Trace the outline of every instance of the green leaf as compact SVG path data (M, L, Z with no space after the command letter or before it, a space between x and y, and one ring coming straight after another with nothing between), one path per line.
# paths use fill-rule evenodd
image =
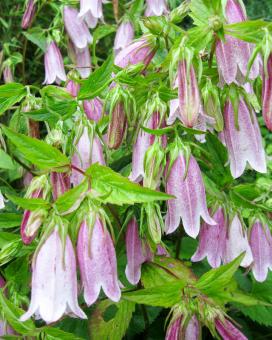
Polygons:
M231 262L216 269L212 269L206 273L202 275L198 281L195 286L199 289L204 293L208 295L216 294L219 291L224 289L231 281L242 260L246 253L243 253Z
M165 285L169 282L178 281L183 280L186 284L191 283L195 281L194 275L190 269L184 265L182 261L168 257L164 256L156 256L153 260L153 262L148 262L143 264L141 272L142 272L141 277L141 281L144 287L148 288L156 286Z
M11 201L16 205L17 205L26 210L30 210L33 211L39 209L49 209L50 207L50 203L40 198L23 198L18 196L7 194L6 195L10 201Z
M83 198L85 193L88 189L88 181L86 180L80 184L64 193L63 195L59 196L55 203L55 205L59 213L61 214L70 212L71 208L73 207L77 207L80 203Z
M0 168L2 169L13 170L15 169L15 165L13 161L9 155L2 149L0 149Z
M20 239L20 236L17 234L6 232L2 232L1 230L0 235L0 248L2 248L6 246L7 244Z
M255 322L265 326L272 326L272 309L271 307L259 306L246 306L236 305L236 306L244 315L248 317Z
M77 340L83 340L83 338L79 337L74 334L67 332L57 328L51 327L45 327L41 330L46 334L46 339L57 340L72 340L70 339Z
M13 213L0 213L0 227L1 229L5 228L5 229L10 228L17 227L15 226L20 226L22 220L22 216L21 214Z
M2 129L5 134L9 139L17 148L19 152L21 152L26 159L41 169L51 171L61 172L66 171L70 163L67 157L54 147L40 140L26 136L26 135L14 132L9 128L2 125Z
M91 177L91 188L98 193L103 196L103 202L106 203L118 204L116 205L150 202L157 200L167 200L173 198L173 196L146 188L143 187L130 181L126 178L115 172L109 168L96 163L91 166L85 173Z
M44 30L38 27L35 27L22 32L27 39L37 46L44 52L46 51L46 38Z
M78 97L80 100L85 99L90 99L94 98L100 94L107 86L111 80L112 71L113 63L113 55L111 54L101 67L97 69L90 75L88 79L82 81L82 83Z
M23 311L10 302L4 295L2 290L0 288L0 304L1 308L0 309L3 313L9 324L17 333L25 335L29 334L33 334L34 336L35 330L35 326L32 320L28 320L24 322L20 322L18 319L23 313Z
M98 303L94 311L91 316L90 321L89 327L90 331L90 338L93 339L121 340L124 336L128 327L133 313L135 309L135 304L126 300L122 300L118 303L114 303L108 300L105 300Z
M0 88L0 115L4 113L5 111L9 109L15 104L20 101L25 97L26 93L26 89L22 84L16 83L7 83L9 84L1 85Z
M225 25L224 26L225 34L231 35L235 37L236 38L247 41L253 43L258 43L263 39L264 35L264 28L268 28L271 32L271 24L262 20L252 20L250 21L245 21L233 24Z
M182 293L182 289L185 287L186 283L184 280L177 280L179 281L169 282L164 285L151 287L151 288L142 289L135 291L122 294L122 297L127 300L132 301L139 304L143 304L168 308L172 307L180 301Z

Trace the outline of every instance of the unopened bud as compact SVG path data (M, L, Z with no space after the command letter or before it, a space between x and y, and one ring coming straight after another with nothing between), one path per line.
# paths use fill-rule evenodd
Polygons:
M108 130L108 147L111 149L118 149L122 143L123 140L126 132L127 124L127 120L124 105L122 102L118 102L112 111Z

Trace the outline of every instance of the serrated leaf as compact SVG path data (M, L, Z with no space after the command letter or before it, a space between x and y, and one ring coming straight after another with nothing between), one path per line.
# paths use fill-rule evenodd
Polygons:
M33 211L39 209L49 209L50 207L50 203L40 198L23 198L18 196L7 194L6 193L7 198L15 204L26 210L30 210Z
M54 147L40 140L26 136L26 135L14 132L9 128L2 125L2 129L5 134L12 143L13 143L26 159L41 169L49 171L53 171L60 172L66 171L70 163L67 157Z
M272 326L272 307L258 306L248 306L236 305L236 306L244 315L248 317L255 322L265 326Z
M88 190L88 182L85 180L80 184L64 193L63 195L59 196L55 203L55 205L59 213L62 214L66 212L70 212L70 211L73 206L76 208L84 197L85 192Z
M6 246L7 244L17 240L20 239L20 236L17 234L6 232L2 232L1 230L0 235L0 248L2 248Z
M82 81L82 82L78 96L79 100L86 99L90 99L94 98L100 94L106 87L108 85L111 78L112 73L113 59L113 55L110 55L100 68L96 69L89 77L88 79Z
M182 289L184 288L186 284L185 280L177 280L179 281L169 282L165 285L150 287L152 288L141 289L133 292L123 293L122 297L127 300L132 301L139 304L144 304L154 306L169 308L173 306L179 302L181 298L182 293Z
M97 163L91 166L85 173L90 176L91 180L91 188L98 193L103 196L103 202L106 203L118 204L116 205L150 202L158 200L167 200L173 198L173 196L160 192L149 189L141 186L128 180L128 178L122 176L111 169L105 166L100 165Z
M208 295L211 294L215 294L219 291L223 290L231 281L235 272L238 268L241 262L245 255L245 253L243 253L228 264L218 267L220 268L213 269L202 275L198 281L195 286L199 289L204 293Z
M0 228L3 229L12 228L18 226L20 226L22 220L22 216L21 214L13 213L0 213Z
M98 303L94 311L91 316L90 321L89 327L90 331L90 339L122 340L128 327L133 313L135 309L135 305L133 302L122 300L118 303L114 303L108 300L105 300Z
M22 84L16 83L7 83L9 84L1 85L0 88L0 115L10 108L15 104L20 101L25 97L26 93L26 89Z

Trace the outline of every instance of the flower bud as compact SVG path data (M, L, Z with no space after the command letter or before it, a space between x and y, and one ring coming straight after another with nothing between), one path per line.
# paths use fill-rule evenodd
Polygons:
M26 7L22 20L21 25L22 29L26 29L30 27L34 16L35 16L36 9L35 2L34 0L28 0L26 6Z
M143 64L147 67L155 54L156 50L154 39L151 35L146 35L136 40L122 50L115 58L115 64L121 68L125 68L130 65L135 65L139 63Z
M267 63L267 72L263 71L263 80L262 99L262 114L266 125L268 129L272 131L272 53L270 53Z
M40 227L45 219L47 215L47 211L41 208L33 211L27 210L24 212L23 219L21 225L21 235L22 239L25 244L30 244L35 237ZM45 175L38 177L34 177L28 189L26 194L26 198L41 198L46 199L48 195L50 188L48 181Z
M53 199L56 200L60 196L70 189L70 177L68 173L51 172L50 176L52 188L53 190L52 195L53 193Z
M7 85L7 83L11 83L14 82L13 75L11 69L12 68L8 65L6 66L5 66L3 70L3 75L4 81Z
M74 97L77 97L78 93L80 89L80 85L72 80L69 80L66 86L67 91Z
M48 46L45 55L44 59L45 69L45 77L44 84L51 84L55 82L58 84L62 81L66 81L66 76L64 68L63 60L59 49L55 42L51 42Z
M127 123L127 119L123 102L119 101L115 105L110 115L110 120L108 128L108 138L107 143L109 148L112 149L118 149L122 143L126 133Z
M90 100L85 100L83 104L84 110L88 118L93 121L98 122L102 118L103 110L103 104L100 98L98 97L95 98Z
M222 320L218 318L215 321L215 326L217 331L221 337L225 340L235 339L240 340L247 340L247 337L242 334L231 322L226 319Z

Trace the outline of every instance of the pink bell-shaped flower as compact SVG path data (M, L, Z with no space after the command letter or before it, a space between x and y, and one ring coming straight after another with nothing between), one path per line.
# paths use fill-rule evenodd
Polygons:
M141 265L145 262L152 259L152 254L147 244L144 244L144 241L140 239L139 234L137 222L135 218L132 218L127 227L126 238L127 265L125 271L127 279L130 283L135 285L139 282L141 275Z
M115 58L115 64L120 67L124 68L130 65L135 65L139 63L143 63L146 67L150 63L155 53L155 47L151 36L146 35L134 41L122 50Z
M80 0L80 10L79 17L87 17L85 16L89 14L93 17L97 19L98 19L103 17L102 6L102 0Z
M97 299L102 288L107 297L116 302L121 298L121 293L118 281L117 270L117 264L115 251L112 239L106 227L99 216L96 216L91 230L86 221L83 221L80 228L78 237L77 250L79 264L82 282L84 290L84 298L88 306L94 303Z
M219 208L213 216L213 219L216 223L216 225L212 226L206 223L203 223L200 229L199 244L197 250L191 259L193 262L202 261L206 256L210 265L214 268L219 267L222 261L224 253L227 233L226 223L223 209Z
M272 269L272 238L271 233L267 225L262 225L260 221L256 221L253 225L250 234L249 242L250 244L253 257L253 261L252 270L254 276L257 281L262 282L266 280L268 273L268 269Z
M45 55L44 59L45 69L45 77L44 84L51 84L55 82L58 84L62 81L66 81L66 76L64 68L63 60L59 49L55 42L51 42L48 46Z
M248 162L253 169L262 173L266 173L266 167L265 152L262 144L262 140L259 126L254 112L250 111L244 100L240 98L238 113L238 118L239 130L235 125L235 116L233 107L230 101L225 102L224 117L225 125L223 133L224 139L229 155L231 175L235 178L237 178L241 176L245 170L247 163Z
M20 321L25 321L33 315L44 320L47 323L57 322L63 315L69 314L75 317L86 319L87 317L78 305L77 296L78 292L77 283L76 260L74 250L69 236L66 237L65 248L61 240L58 230L54 229L50 235L41 246L34 259L32 266L32 279L31 302L28 310L25 314L21 316Z
M240 330L235 327L231 322L226 319L222 320L218 318L215 321L215 326L217 331L222 338L224 340L247 340L247 337L243 334L240 331Z
M75 53L76 61L76 68L80 75L82 79L88 78L91 72L91 60L89 48L88 46L83 49L79 50L80 49L76 49Z
M165 0L146 0L146 5L145 16L160 16L168 13L167 5Z
M81 50L81 49L85 49L92 41L92 37L87 26L83 20L78 17L78 11L75 9L71 7L67 6L65 6L63 11L65 28L67 32L75 47Z
M264 118L265 123L268 129L272 131L272 53L271 53L268 59L267 66L267 75L264 71L263 74L263 79L262 98L262 114Z
M188 62L184 59L178 63L178 72L177 77L176 84L178 88L178 94L179 96L178 101L179 105L177 109L176 105L178 100L172 100L170 104L170 115L168 119L167 124L169 125L173 124L176 118L180 119L184 125L191 128L195 126L198 120L199 115L201 107L199 90L194 68L192 64L188 66Z
M250 58L253 51L253 45L247 42L238 39L228 35L225 36L225 41L218 40L216 46L216 54L218 67L221 80L228 84L234 82L243 83L247 73L247 69ZM226 19L228 24L238 23L247 20L245 10L245 8L241 6L241 2L237 0L227 0L225 9ZM255 60L253 64L249 73L249 79L254 79L258 77L260 73L259 68L258 60Z
M204 219L207 224L214 225L217 223L210 217L207 207L205 189L202 178L200 169L194 157L191 154L189 161L187 175L186 172L186 158L180 150L178 157L175 160L169 172L169 174L166 180L166 192L171 195L173 195L177 198L168 201L167 204L168 208L165 223L166 233L168 234L174 232L178 227L180 223L180 220L182 220L185 231L191 237L196 238L199 232L200 226L200 216Z
M77 97L78 93L80 89L80 85L79 84L74 82L73 80L69 80L66 86L66 90L74 97Z
M240 218L236 215L235 215L229 227L226 242L225 253L224 251L223 261L225 264L230 262L240 255L241 253L245 252L245 255L240 265L243 267L249 267L253 261L252 253L245 230L243 228Z
M114 49L116 54L121 50L128 46L132 41L134 37L134 29L131 22L129 21L123 21L117 30L114 42Z
M91 140L87 127L84 127L81 135L75 147L75 151L72 157L72 165L84 171L88 169L92 164L97 163L104 165L105 163L102 146L99 138L95 135ZM84 175L72 168L71 182L74 186L78 185L84 179Z

